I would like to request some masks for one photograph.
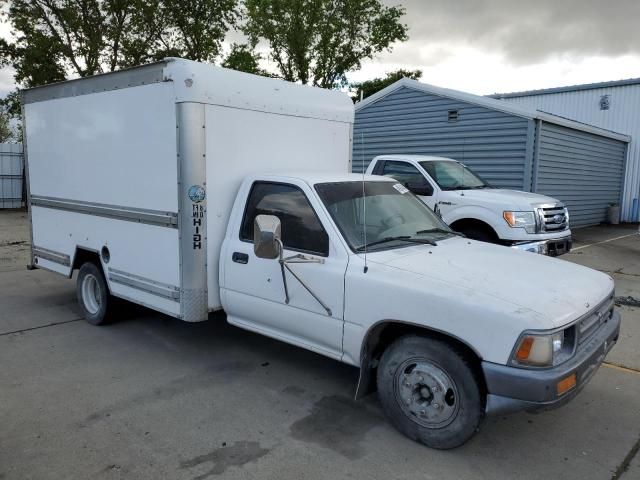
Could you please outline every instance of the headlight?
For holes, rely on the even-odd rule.
[[[541,333],[526,333],[522,335],[517,344],[512,357],[512,363],[517,365],[539,367],[547,367],[555,365],[567,359],[573,353],[573,345],[574,331],[572,326],[570,329],[547,334]]]
[[[514,228],[525,228],[527,233],[535,233],[536,229],[536,221],[534,212],[530,211],[518,212],[520,211],[503,211],[503,217],[510,226]]]

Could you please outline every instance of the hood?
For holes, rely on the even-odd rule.
[[[513,210],[532,210],[532,205],[563,203],[556,199],[543,195],[515,190],[501,189],[492,189],[464,190],[449,191],[447,193],[462,197],[468,202],[476,201],[480,203],[492,203]]]
[[[374,262],[428,277],[449,284],[454,288],[476,291],[496,299],[536,313],[536,317],[544,319],[545,328],[556,328],[571,322],[594,308],[613,291],[613,281],[611,277],[598,271],[559,259],[462,238],[456,237],[438,241],[436,246],[419,245],[368,254],[369,262]]]

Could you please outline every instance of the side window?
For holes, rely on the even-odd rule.
[[[394,178],[403,184],[408,184],[423,185],[427,183],[423,176],[416,167],[406,162],[386,161],[384,167],[382,174]]]
[[[253,223],[256,216],[261,214],[278,216],[281,222],[282,240],[285,248],[311,253],[323,256],[328,256],[329,250],[329,241],[328,236],[304,193],[297,187],[292,185],[263,182],[256,182],[252,187],[245,211],[240,232],[240,240],[253,243]]]
[[[433,194],[433,189],[428,181],[424,177],[416,167],[409,163],[396,161],[386,161],[384,167],[382,174],[393,178],[404,185],[414,193],[418,195],[429,196]]]

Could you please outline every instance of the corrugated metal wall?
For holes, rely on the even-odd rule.
[[[552,113],[610,130],[630,135],[632,139],[629,147],[623,199],[621,212],[623,221],[638,221],[640,213],[637,205],[640,194],[640,84],[617,86],[584,90],[504,98],[502,100]],[[609,110],[600,110],[600,100],[603,95],[609,95]]]
[[[22,204],[23,166],[23,153],[22,144],[17,144],[5,143],[0,145],[0,209],[7,208],[20,208]]]
[[[538,165],[534,172],[533,184],[536,192],[548,195],[563,201],[569,209],[572,227],[598,224],[605,221],[607,206],[612,203],[618,203],[621,198],[627,143],[543,122],[541,122],[536,134],[540,136],[537,144],[534,163]]]
[[[443,156],[462,161],[497,187],[529,190],[530,181],[530,161],[533,144],[533,122],[525,118],[403,87],[356,111],[353,142],[353,172],[361,172],[368,165],[373,157],[383,154],[419,154]],[[458,111],[458,121],[448,122],[448,111]]]

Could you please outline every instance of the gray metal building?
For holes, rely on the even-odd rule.
[[[465,163],[495,186],[542,193],[560,199],[569,207],[573,226],[597,224],[605,220],[606,206],[621,201],[627,146],[631,137],[533,109],[525,108],[498,100],[434,86],[407,79],[402,79],[357,104],[354,129],[352,165],[353,171],[361,172],[375,156],[383,154],[423,154],[450,157]]]
[[[23,177],[24,169],[22,144],[16,143],[0,143],[0,209],[19,208],[23,205]]]
[[[524,108],[532,108],[571,118],[586,123],[630,135],[632,139],[629,145],[624,190],[621,205],[622,221],[639,221],[640,215],[640,78],[546,89],[494,95],[491,96]]]

